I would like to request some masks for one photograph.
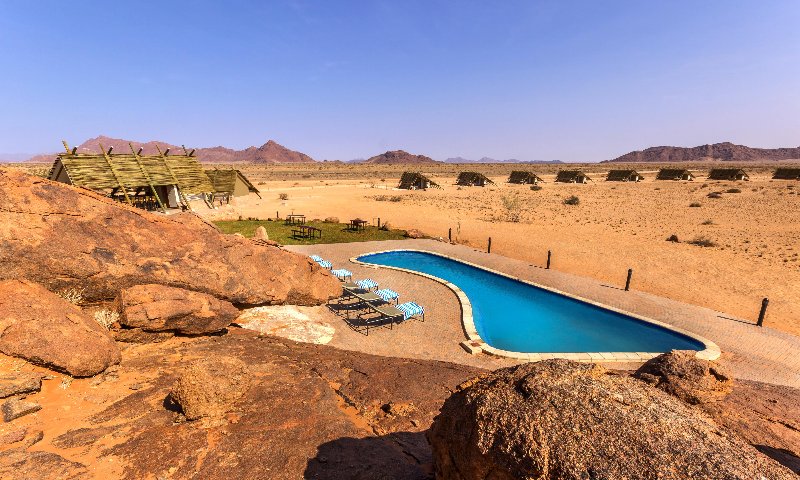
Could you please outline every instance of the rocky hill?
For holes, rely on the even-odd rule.
[[[395,151],[389,151],[372,157],[360,163],[373,164],[415,164],[438,163],[442,163],[423,155],[415,155],[402,150],[397,150]]]
[[[759,161],[772,161],[796,159],[800,159],[800,147],[789,148],[764,149],[732,144],[728,142],[713,144],[688,148],[684,147],[665,146],[651,147],[641,151],[634,151],[611,160],[607,160],[601,163],[618,162],[627,162],[631,163],[652,162],[662,163],[673,162],[720,161],[736,161],[740,162]]]
[[[237,163],[241,162],[254,163],[307,163],[314,162],[313,158],[300,152],[289,149],[270,139],[268,142],[259,147],[252,146],[242,150],[236,150],[220,146],[205,148],[197,148],[195,153],[201,162],[216,163]],[[100,143],[106,148],[113,147],[116,153],[126,153],[130,151],[129,142],[136,149],[142,148],[145,155],[158,154],[156,146],[163,151],[169,148],[172,153],[183,152],[182,147],[159,141],[140,142],[101,136],[89,139],[78,146],[77,153],[98,153]],[[55,154],[44,154],[31,157],[28,162],[48,163],[53,161]]]

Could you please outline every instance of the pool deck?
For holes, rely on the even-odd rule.
[[[286,246],[288,250],[306,254],[317,254],[333,263],[334,268],[345,268],[353,272],[355,279],[371,277],[383,287],[388,287],[401,293],[400,301],[415,301],[426,307],[426,322],[414,320],[394,327],[371,329],[368,336],[354,331],[339,317],[331,313],[327,319],[337,330],[330,345],[341,348],[388,356],[447,361],[491,369],[518,364],[521,360],[484,354],[470,355],[459,344],[467,338],[462,322],[461,304],[453,291],[441,283],[407,272],[352,263],[351,258],[367,253],[396,249],[410,249],[430,251],[468,262],[512,276],[682,329],[715,342],[723,352],[719,362],[730,369],[737,378],[800,387],[800,338],[768,327],[756,327],[751,320],[737,319],[727,314],[633,290],[626,292],[621,286],[605,284],[594,279],[573,275],[499,255],[486,253],[469,247],[430,240],[401,240],[395,241],[330,244],[307,246]],[[610,368],[634,368],[641,363],[633,361],[629,363],[606,363]],[[603,363],[602,355],[598,355],[597,363]]]

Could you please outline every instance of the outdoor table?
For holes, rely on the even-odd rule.
[[[312,226],[306,225],[299,225],[297,229],[293,230],[293,233],[296,232],[300,238],[312,238],[317,237],[322,238],[322,230],[318,228]]]
[[[350,219],[350,229],[355,231],[364,230],[366,229],[366,224],[367,226],[368,222],[369,221],[358,218],[354,219]]]
[[[295,224],[303,225],[306,221],[306,219],[305,215],[297,214],[289,214],[291,215],[287,215],[285,223],[290,225]]]

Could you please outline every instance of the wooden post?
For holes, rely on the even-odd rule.
[[[280,212],[276,211],[276,220],[280,220],[279,213]]]
[[[764,298],[762,301],[761,309],[759,315],[758,321],[757,322],[757,326],[762,327],[765,317],[766,312],[769,302],[768,298]]]
[[[548,250],[547,257],[546,269],[550,269],[551,261],[551,252],[552,251]]]
[[[492,240],[490,236],[488,239],[487,253],[491,253],[491,250]]]
[[[633,270],[629,268],[627,273],[627,277],[625,287],[625,291],[629,291],[630,287],[631,279]]]
[[[449,228],[448,231],[448,239],[451,244],[452,242],[452,228]]]
[[[377,226],[379,230],[381,226],[381,224],[380,217],[378,217],[377,220]]]

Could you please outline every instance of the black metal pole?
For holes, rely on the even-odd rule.
[[[276,213],[276,220],[279,220],[280,219],[279,215],[279,213],[277,210]]]
[[[381,217],[378,217],[377,220],[377,226],[379,230],[381,225],[380,218]]]
[[[448,231],[448,239],[452,244],[452,228],[449,228]]]
[[[769,302],[768,298],[764,298],[762,301],[761,309],[759,315],[758,321],[757,322],[757,326],[761,327],[763,324],[766,312]]]
[[[491,250],[492,240],[490,236],[488,239],[488,242],[487,253],[491,253]]]
[[[625,287],[625,291],[629,291],[630,287],[631,279],[633,270],[629,268],[627,273],[627,277]]]
[[[547,257],[546,269],[550,269],[551,261],[551,252],[552,251],[548,250]]]

